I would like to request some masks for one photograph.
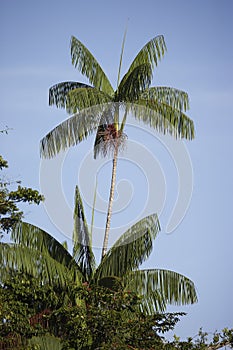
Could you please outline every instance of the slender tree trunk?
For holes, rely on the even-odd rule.
[[[109,202],[107,216],[105,232],[102,250],[102,259],[103,259],[107,251],[108,242],[109,236],[110,225],[112,213],[112,208],[114,197],[115,188],[116,178],[116,174],[118,155],[118,137],[116,137],[116,144],[115,148],[114,153],[112,168],[112,172],[111,185],[109,198]]]

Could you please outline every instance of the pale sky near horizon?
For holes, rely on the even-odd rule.
[[[167,192],[165,208],[161,216],[162,231],[154,244],[154,251],[144,266],[148,268],[164,268],[174,270],[191,278],[197,287],[199,303],[185,307],[170,307],[168,311],[184,311],[188,314],[180,321],[174,332],[184,338],[197,334],[200,327],[209,332],[233,326],[233,278],[232,274],[233,218],[232,212],[233,202],[232,130],[233,126],[233,49],[232,45],[233,23],[233,1],[195,0],[94,1],[54,1],[0,0],[0,35],[1,51],[0,62],[1,130],[7,125],[10,129],[7,135],[1,134],[1,153],[9,163],[8,177],[22,179],[23,185],[40,190],[40,167],[39,144],[42,137],[67,117],[65,111],[48,106],[48,89],[55,83],[68,80],[86,81],[71,64],[70,53],[70,36],[74,35],[85,44],[98,60],[115,88],[122,40],[126,25],[128,26],[122,69],[123,74],[143,44],[156,35],[163,34],[167,45],[167,52],[155,71],[152,85],[172,86],[188,92],[190,99],[190,109],[187,114],[195,121],[196,139],[185,143],[189,152],[193,171],[193,191],[189,208],[181,223],[171,235],[164,230],[176,196],[177,179],[171,179],[176,170],[162,163],[163,151],[158,155],[164,174]],[[79,163],[92,148],[93,138],[71,150],[64,165],[63,190],[69,201],[72,201],[78,165],[68,161],[74,159]],[[62,242],[66,238],[49,218],[44,207],[25,206],[26,220],[45,229]],[[147,199],[143,192],[137,193],[137,187],[145,188],[140,183],[145,175],[128,167],[129,181],[133,187],[135,215],[143,210],[141,204]],[[118,180],[126,179],[126,162],[123,158],[118,171]],[[108,186],[104,187],[102,179],[99,191],[107,198]],[[101,171],[107,170],[107,182],[110,175],[107,164]],[[126,208],[122,220],[129,217]],[[135,171],[135,183],[130,178]],[[92,174],[87,174],[87,179],[93,180]],[[156,152],[155,146],[150,152]],[[72,158],[79,151],[77,158]]]

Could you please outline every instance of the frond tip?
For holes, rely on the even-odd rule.
[[[77,67],[80,72],[89,79],[90,83],[94,85],[94,87],[110,95],[113,95],[114,91],[107,77],[99,64],[95,58],[85,46],[76,38],[73,35],[71,38],[71,52],[72,64]]]
[[[190,279],[185,276],[180,274],[173,271],[157,269],[150,269],[146,270],[142,270],[134,271],[131,274],[131,280],[128,275],[129,285],[126,279],[127,288],[131,288],[141,295],[143,296],[142,307],[143,310],[148,313],[152,313],[158,310],[158,306],[165,307],[167,304],[180,305],[192,304],[197,302],[197,295],[194,284]]]

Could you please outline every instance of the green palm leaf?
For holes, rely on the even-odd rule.
[[[130,74],[135,68],[136,67],[142,64],[150,64],[152,71],[156,65],[157,66],[159,60],[163,57],[166,50],[166,46],[163,35],[159,35],[151,39],[139,52],[133,61],[127,73],[128,74]]]
[[[68,268],[60,263],[54,259],[47,253],[41,253],[41,252],[19,244],[16,245],[12,244],[5,244],[1,243],[0,246],[0,280],[3,281],[7,276],[11,270],[25,273],[37,278],[44,283],[48,283],[52,285],[56,285],[65,286],[67,283],[67,281],[72,282],[72,281],[78,284],[80,283],[82,276],[77,267],[75,268]]]
[[[95,260],[93,252],[91,246],[91,238],[88,227],[85,217],[83,205],[79,191],[78,187],[76,185],[75,198],[74,220],[73,243],[74,241],[73,256],[81,270],[87,281],[88,279],[89,281],[95,268]]]
[[[76,38],[73,35],[71,38],[71,53],[72,63],[83,75],[87,77],[90,83],[94,85],[98,89],[110,95],[114,95],[114,91],[107,77],[97,61],[87,48]]]
[[[117,276],[121,277],[135,269],[147,259],[151,252],[153,247],[152,242],[160,230],[159,220],[156,214],[153,214],[149,216],[144,218],[135,224],[124,233],[109,250],[101,262],[97,270],[95,275],[98,279],[102,277],[111,276]]]
[[[134,271],[126,277],[124,282],[128,289],[131,289],[135,291],[143,297],[142,302],[142,310],[148,313],[152,313],[155,311],[164,311],[165,305],[169,304],[180,305],[191,304],[197,302],[197,296],[194,284],[191,280],[184,276],[180,274],[173,271],[165,270],[149,269],[151,270],[142,270]]]
[[[152,77],[152,72],[151,65],[147,63],[148,64],[142,64],[138,66],[135,67],[130,73],[125,75],[121,81],[118,89],[117,94],[115,99],[118,101],[128,101],[135,102],[139,97],[144,90],[148,88],[151,83]]]
[[[11,238],[16,245],[24,246],[30,249],[35,250],[43,254],[48,254],[54,259],[58,262],[67,267],[70,267],[73,263],[73,259],[65,247],[60,243],[53,237],[45,231],[36,226],[25,222],[21,222],[13,229],[11,234]]]
[[[81,88],[90,88],[91,86],[79,82],[75,82],[69,81],[67,82],[62,82],[57,84],[53,86],[49,89],[49,105],[56,105],[56,107],[61,108],[66,108],[67,100],[67,96],[70,91],[74,89]]]
[[[112,98],[107,94],[95,88],[87,87],[89,88],[78,88],[71,91],[69,93],[67,97],[67,110],[71,113],[75,113],[79,110],[83,110],[83,109],[102,104],[107,103],[112,101]]]
[[[154,100],[140,99],[130,106],[132,112],[134,117],[139,120],[160,132],[165,134],[168,133],[176,138],[185,138],[189,140],[193,139],[195,135],[194,128],[194,124],[192,120],[185,114],[181,111],[172,107],[165,103]]]
[[[43,138],[40,143],[40,152],[41,156],[47,158],[51,158],[57,155],[61,151],[63,151],[72,146],[76,145],[83,140],[93,133],[98,127],[101,116],[101,112],[102,106],[100,105],[97,107],[83,110],[82,112],[78,113],[64,121],[56,127]]]
[[[141,94],[141,98],[150,101],[157,101],[157,102],[166,104],[175,109],[181,111],[187,111],[189,108],[189,101],[188,94],[185,92],[174,88],[168,87],[156,86],[158,87],[152,87],[146,90]]]

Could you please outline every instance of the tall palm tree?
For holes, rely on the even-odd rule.
[[[153,70],[166,51],[165,41],[162,35],[152,38],[138,53],[124,76],[120,81],[122,59],[124,48],[125,39],[124,35],[118,72],[117,86],[115,90],[97,61],[87,48],[75,37],[71,36],[71,53],[72,63],[88,80],[90,85],[79,82],[70,81],[59,83],[51,87],[49,91],[49,105],[55,105],[59,108],[64,108],[74,116],[63,122],[46,135],[41,142],[41,155],[49,158],[54,156],[60,151],[77,144],[96,130],[96,135],[94,147],[94,157],[99,153],[106,154],[109,149],[113,150],[112,175],[106,223],[105,233],[102,251],[102,260],[107,252],[108,241],[116,177],[116,171],[119,148],[124,139],[123,131],[128,113],[133,111],[133,116],[137,119],[164,133],[168,133],[177,138],[193,139],[194,135],[194,128],[193,121],[184,113],[189,107],[188,95],[183,91],[173,88],[160,86],[156,87],[150,87],[153,76]],[[124,107],[124,116],[120,122],[119,116],[119,109]]]
[[[74,217],[73,246],[73,251],[71,255],[64,245],[60,244],[57,240],[43,230],[28,223],[20,223],[12,232],[12,239],[14,243],[0,243],[0,282],[2,283],[7,275],[11,270],[24,272],[37,278],[43,282],[63,287],[72,283],[80,285],[85,282],[110,288],[122,288],[133,291],[142,296],[141,311],[148,313],[165,310],[167,304],[189,304],[197,301],[197,296],[193,282],[186,277],[173,271],[156,269],[144,270],[138,270],[139,266],[149,257],[153,247],[153,242],[160,230],[159,222],[156,213],[144,218],[127,230],[111,247],[98,266],[95,261],[91,241],[91,235],[85,217],[84,209],[78,188],[76,186]]]

